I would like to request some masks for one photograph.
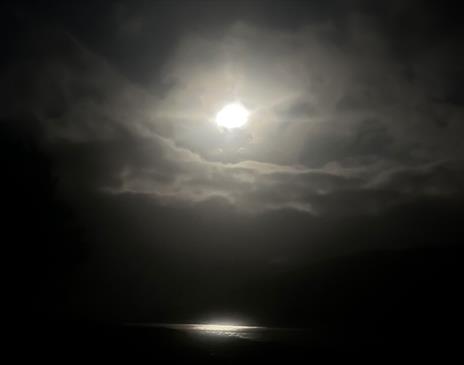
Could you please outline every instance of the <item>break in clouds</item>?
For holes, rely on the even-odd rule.
[[[64,186],[71,191],[84,189],[112,195],[139,194],[165,205],[192,204],[218,199],[241,211],[252,212],[292,209],[315,215],[376,214],[390,207],[426,197],[454,197],[462,189],[464,178],[462,167],[463,106],[453,98],[456,86],[452,76],[459,71],[460,57],[452,57],[456,44],[431,43],[410,53],[398,53],[396,41],[382,32],[368,15],[352,13],[342,24],[323,19],[289,29],[237,21],[229,24],[222,32],[191,31],[179,34],[163,58],[162,66],[146,70],[146,82],[134,81],[110,59],[67,32],[55,27],[24,35],[29,40],[23,51],[30,55],[6,70],[2,79],[10,86],[3,97],[3,115],[16,115],[27,110],[43,127],[43,141],[52,154]],[[216,114],[225,104],[239,100],[252,112],[248,125],[238,130],[222,130],[213,122]],[[118,36],[127,37],[143,31],[146,18],[140,17],[136,23],[121,20]]]

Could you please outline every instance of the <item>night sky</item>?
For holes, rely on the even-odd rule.
[[[94,1],[18,2],[1,6],[0,123],[2,178],[2,245],[10,282],[13,312],[19,317],[64,318],[111,321],[182,323],[221,320],[276,326],[360,326],[376,330],[418,327],[453,323],[461,311],[459,302],[461,250],[464,234],[464,64],[462,13],[447,1],[127,1]],[[215,122],[216,115],[226,104],[239,102],[250,112],[247,125],[234,129],[220,128]]]

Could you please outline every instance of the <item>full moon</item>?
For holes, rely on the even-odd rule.
[[[227,104],[217,113],[216,118],[216,122],[218,126],[230,129],[238,128],[242,127],[248,122],[249,112],[241,103],[237,102],[235,103]]]

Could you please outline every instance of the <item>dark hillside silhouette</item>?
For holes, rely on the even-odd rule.
[[[46,318],[60,316],[74,269],[85,253],[80,232],[69,206],[57,198],[56,191],[58,180],[53,174],[51,161],[41,149],[37,138],[39,125],[32,120],[2,120],[0,124],[0,160],[2,171],[1,187],[2,201],[2,215],[3,257],[8,275],[7,280],[11,288],[10,302],[13,310],[21,319],[39,315]]]

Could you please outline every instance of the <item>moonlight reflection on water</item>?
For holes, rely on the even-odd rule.
[[[263,327],[249,326],[238,325],[220,324],[198,324],[192,326],[190,330],[218,336],[236,337],[245,338],[251,339],[256,338],[256,333],[258,329],[263,329]]]
[[[141,327],[155,328],[173,330],[189,334],[196,338],[225,339],[240,339],[261,342],[292,343],[292,344],[301,343],[305,343],[310,339],[314,338],[313,330],[309,328],[294,328],[272,327],[258,326],[236,325],[229,323],[219,323],[187,323],[182,324],[170,323],[131,323],[125,324],[130,326]]]
[[[210,323],[206,324],[200,323],[198,324],[151,324],[150,326],[177,330],[192,333],[222,337],[234,337],[246,339],[252,339],[256,340],[260,338],[261,333],[266,330],[266,327],[256,326],[235,325],[229,324]]]

